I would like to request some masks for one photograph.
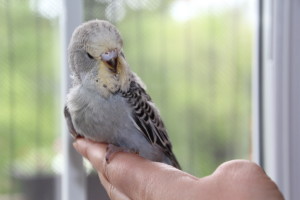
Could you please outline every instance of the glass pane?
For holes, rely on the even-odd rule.
[[[59,138],[59,117],[61,114],[59,98],[60,84],[59,78],[60,66],[59,56],[60,48],[58,19],[60,10],[60,5],[53,1],[17,0],[0,0],[0,42],[1,46],[0,55],[0,105],[1,109],[0,116],[0,159],[0,199],[33,200],[37,199],[50,200],[56,199],[56,183],[58,183],[57,174],[58,169],[56,163],[60,151]]]
[[[253,37],[251,0],[236,0],[210,1],[184,0],[178,1],[164,0],[84,0],[85,20],[94,19],[106,19],[117,25],[123,35],[125,55],[132,68],[141,77],[148,87],[148,92],[160,110],[173,144],[174,150],[184,170],[198,176],[204,176],[210,173],[221,163],[230,159],[250,157],[251,109],[251,65]],[[59,79],[60,65],[59,16],[61,12],[61,0],[0,0],[0,42],[1,46],[0,55],[0,110],[0,199],[59,199],[59,182],[58,175],[61,170],[60,135],[59,120],[62,114],[59,99],[60,84]],[[92,176],[91,181],[94,186],[98,179]]]
[[[250,159],[251,109],[251,75],[253,35],[253,1],[245,0],[200,1],[196,0],[114,0],[110,1],[104,0],[84,0],[85,20],[96,19],[106,19],[114,23],[119,28],[124,40],[124,47],[125,55],[131,67],[142,79],[146,83],[149,93],[160,110],[173,144],[174,150],[184,170],[198,176],[204,176],[210,174],[218,165],[227,160],[239,158]]]

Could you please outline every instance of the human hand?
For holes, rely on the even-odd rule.
[[[89,160],[98,173],[100,179],[109,196],[113,200],[125,199],[138,200],[142,199],[145,200],[168,199],[177,200],[187,199],[191,200],[196,199],[214,200],[219,199],[242,200],[283,200],[283,197],[276,185],[264,172],[259,166],[249,161],[237,160],[227,162],[220,165],[212,175],[202,178],[198,178],[163,163],[153,162],[134,154],[122,152],[116,154],[109,164],[106,163],[105,157],[107,145],[93,142],[89,140],[80,138],[74,142],[74,147],[78,152]]]

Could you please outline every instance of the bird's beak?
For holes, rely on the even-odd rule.
[[[102,61],[106,63],[111,71],[115,73],[117,73],[118,57],[118,52],[115,48],[115,50],[109,51],[104,53],[100,55]]]

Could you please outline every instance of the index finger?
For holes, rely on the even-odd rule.
[[[124,194],[131,199],[184,199],[188,197],[193,197],[190,195],[197,195],[194,190],[202,180],[195,177],[166,164],[149,161],[135,154],[122,152],[116,154],[108,165],[105,160],[106,145],[97,143],[83,139],[78,139],[75,146],[78,151],[89,160],[99,173],[103,175],[109,183],[113,185],[118,191]],[[174,193],[174,191],[178,191],[178,193]],[[200,192],[202,190],[196,189]],[[189,191],[193,190],[193,192]]]

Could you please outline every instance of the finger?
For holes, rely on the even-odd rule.
[[[118,191],[127,196],[131,199],[183,199],[187,198],[191,194],[187,194],[191,187],[192,184],[200,180],[192,176],[165,164],[153,162],[144,159],[134,154],[124,153],[118,153],[106,167],[104,174],[107,180],[116,187]],[[176,193],[175,195],[174,191],[183,191],[185,192]]]
[[[107,145],[102,143],[97,143],[87,139],[82,138],[78,138],[73,144],[74,148],[83,156],[89,160],[93,166],[97,171],[103,171],[103,169],[102,169],[104,165],[106,150]]]
[[[201,187],[201,183],[203,186],[208,185],[203,183],[208,179],[199,179],[193,176],[183,172],[171,166],[162,163],[152,162],[141,157],[135,154],[120,152],[115,155],[108,165],[105,160],[106,145],[97,143],[84,139],[78,139],[74,146],[77,150],[80,153],[88,159],[96,169],[100,175],[99,176],[106,190],[113,199],[116,195],[116,199],[123,194],[123,198],[136,199],[183,199],[190,198],[188,199],[199,198],[198,193],[203,194],[199,196],[207,196],[204,194],[208,194],[209,187]],[[181,191],[179,192],[173,192],[175,191]]]
[[[80,138],[75,141],[73,145],[74,145],[75,149],[83,156],[89,160],[95,169],[99,172],[98,175],[100,180],[108,195],[111,200],[129,200],[129,198],[125,195],[119,192],[114,186],[110,184],[103,172],[106,165],[106,160],[104,163],[105,158],[106,148],[107,145],[94,142],[86,139]]]
[[[109,199],[114,200],[130,200],[130,198],[129,198],[123,193],[122,193],[107,181],[106,177],[104,177],[102,173],[98,173],[99,178],[109,197]]]
[[[277,186],[267,175],[260,166],[252,162],[245,160],[234,160],[232,161],[226,162],[219,166],[213,174],[214,180],[224,180],[222,181],[217,181],[219,190],[227,199],[263,199],[282,200],[283,197],[279,190]]]

